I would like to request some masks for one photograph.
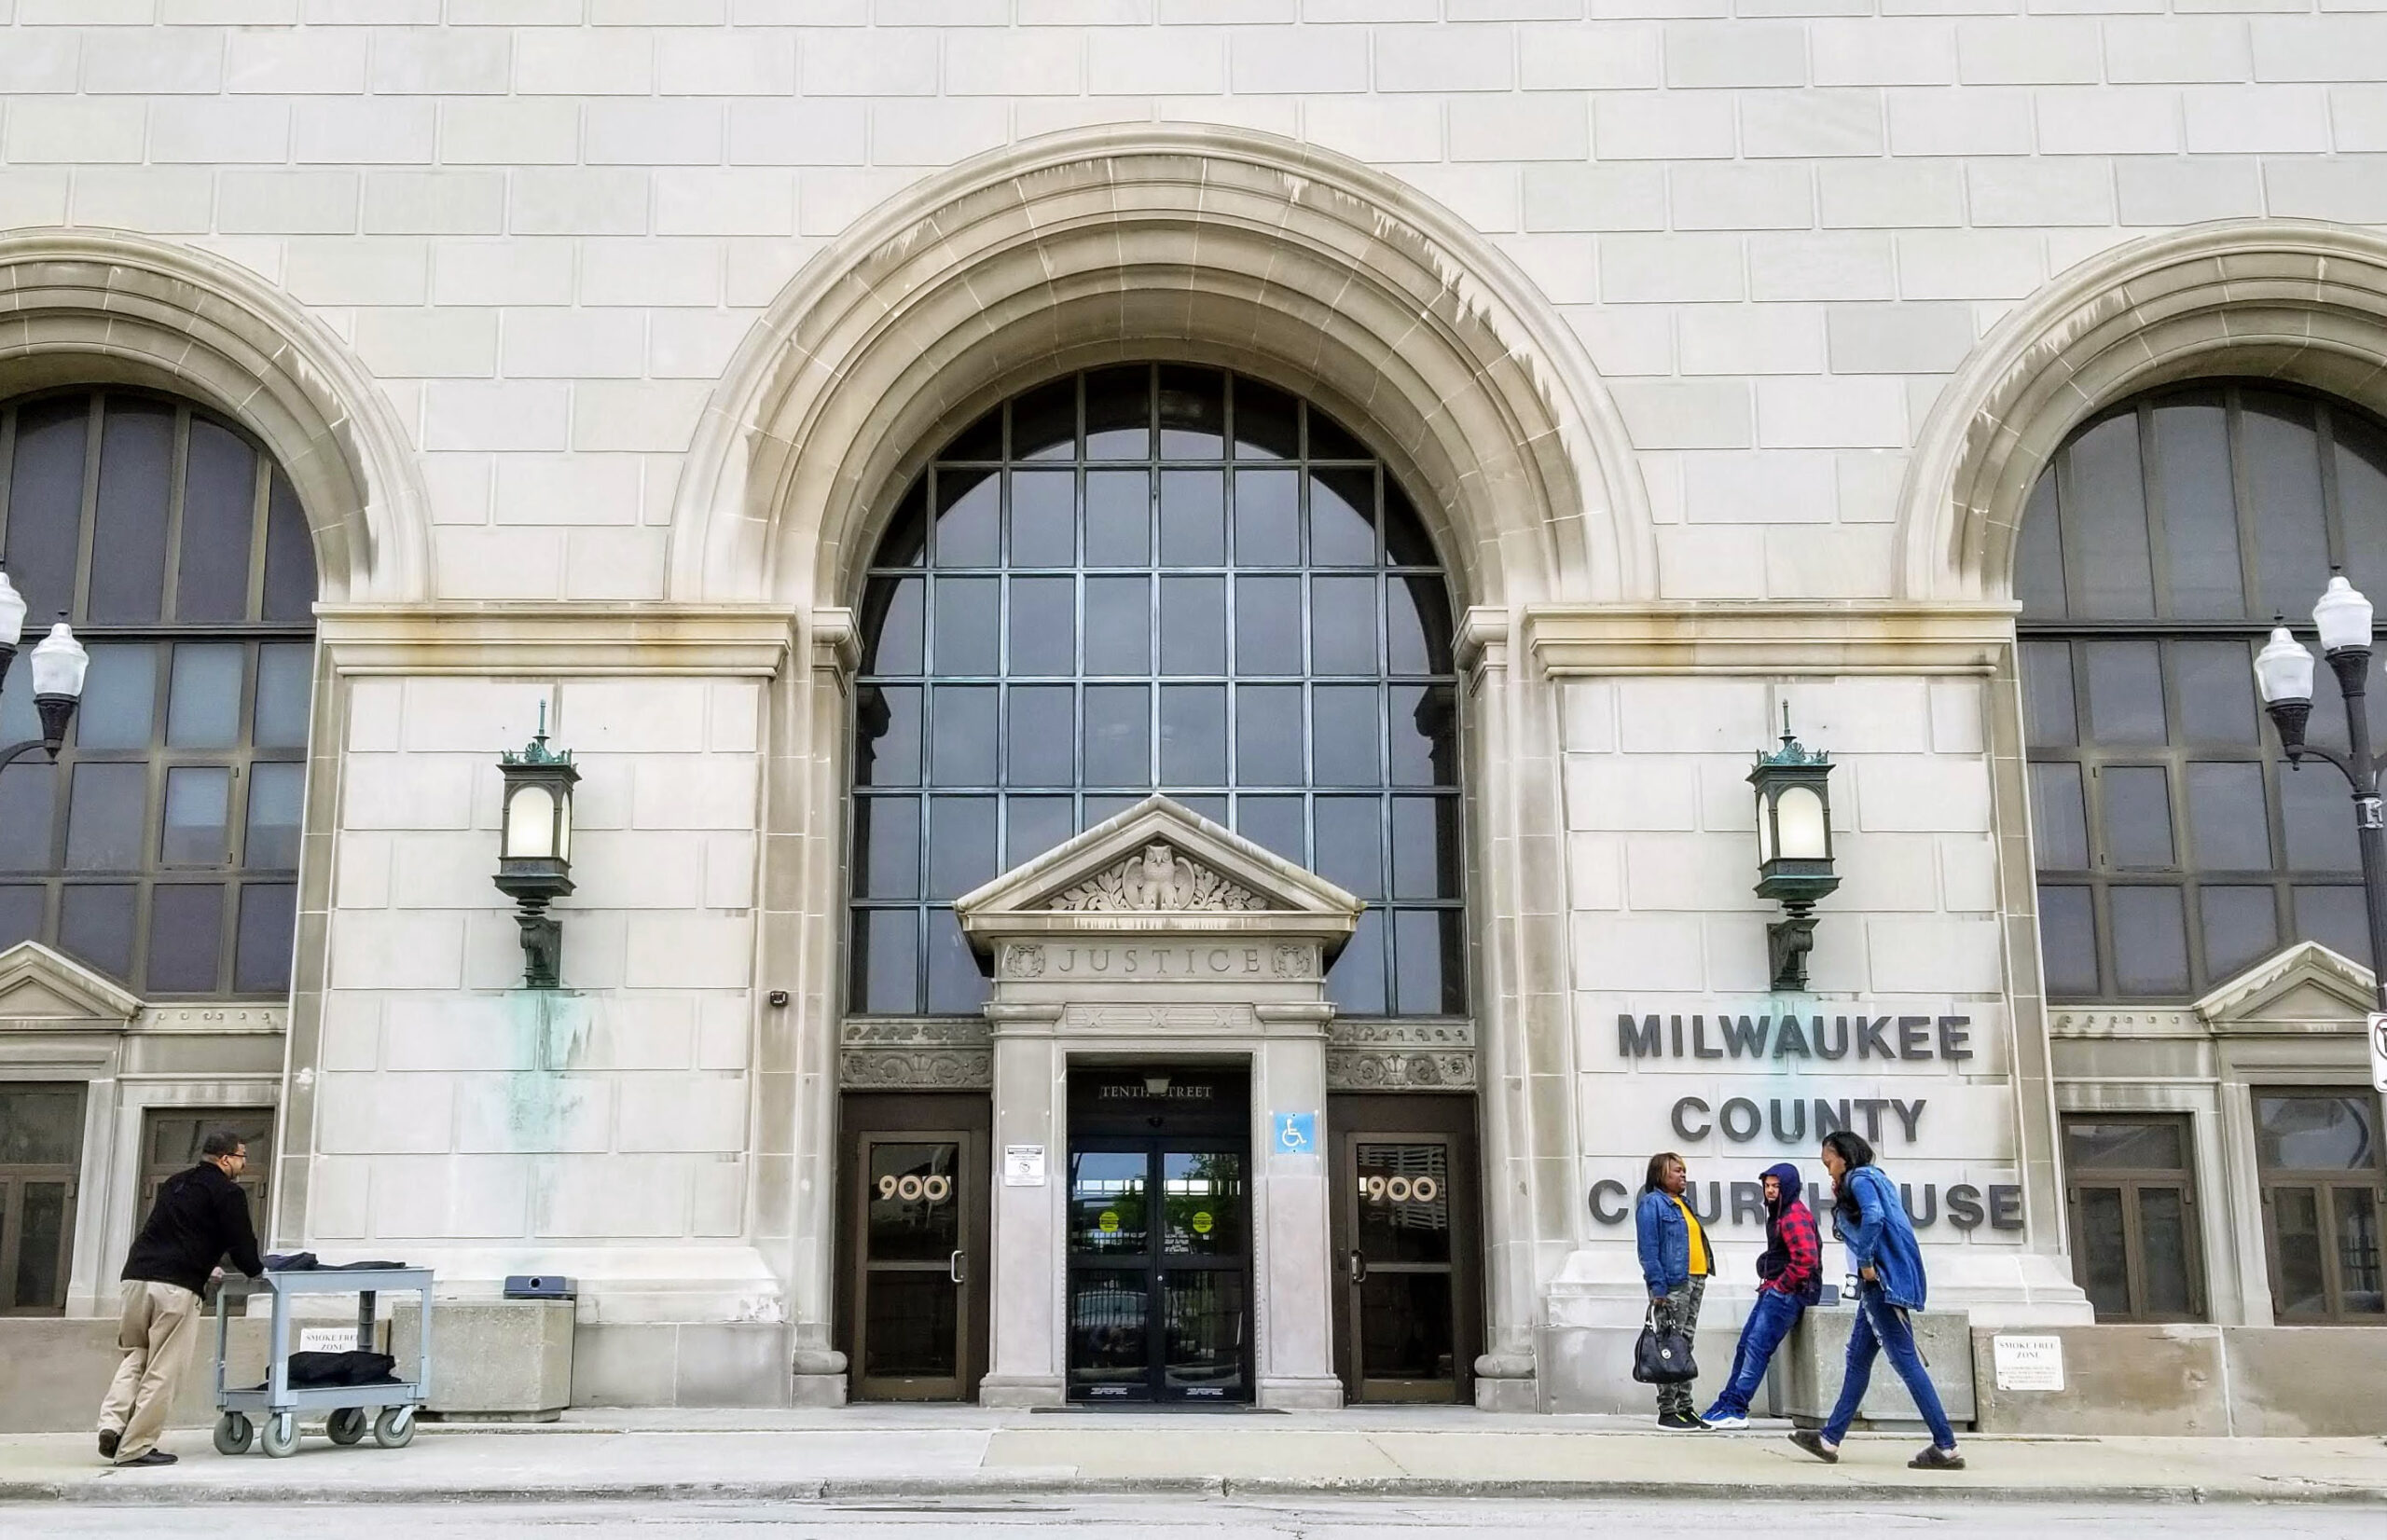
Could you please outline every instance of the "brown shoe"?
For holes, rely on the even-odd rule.
[[[120,1430],[103,1429],[97,1432],[97,1451],[103,1459],[114,1460],[120,1442]]]
[[[1789,1438],[1795,1445],[1827,1464],[1837,1464],[1840,1457],[1839,1448],[1825,1441],[1819,1431],[1809,1429],[1798,1429],[1790,1433]]]
[[[1966,1468],[1965,1459],[1952,1449],[1942,1449],[1935,1445],[1927,1447],[1909,1461],[1909,1467],[1913,1469],[1960,1471]]]

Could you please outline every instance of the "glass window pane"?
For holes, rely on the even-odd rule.
[[[1089,460],[1147,459],[1152,456],[1150,369],[1146,365],[1137,364],[1088,372],[1085,378],[1085,457]]]
[[[2052,466],[2039,476],[2025,507],[2017,542],[2015,593],[2026,620],[2062,617],[2067,610],[2056,474]]]
[[[1304,780],[1300,686],[1241,686],[1236,691],[1236,750],[1235,781],[1238,786],[1300,786]]]
[[[1007,840],[1004,861],[1007,870],[1027,862],[1067,841],[1075,832],[1073,801],[1067,796],[1006,798]]]
[[[1312,691],[1312,784],[1326,786],[1374,786],[1382,783],[1382,772],[1378,763],[1380,697],[1375,686],[1318,686]],[[1396,736],[1404,725],[1396,717]],[[1395,690],[1396,696],[1414,693],[1406,690]]]
[[[2326,765],[2283,767],[2278,774],[2288,868],[2298,872],[2358,870],[2360,863],[2358,839],[2349,788],[2343,778]]]
[[[43,736],[37,711],[33,702],[30,677],[30,656],[32,646],[22,646],[7,667],[4,685],[0,685],[0,742],[14,742]],[[26,639],[29,643],[37,639],[29,634]]]
[[[183,622],[230,622],[244,619],[249,612],[248,587],[256,488],[256,454],[244,440],[219,425],[194,415],[190,425],[174,602],[175,618]]]
[[[1076,457],[1078,423],[1076,378],[1070,376],[1027,392],[1015,399],[1011,406],[1012,456],[1021,460],[1069,460]]]
[[[1456,693],[1450,684],[1420,686],[1395,685],[1390,692],[1390,757],[1393,784],[1408,786],[1457,786]]]
[[[1360,915],[1351,940],[1331,966],[1326,983],[1329,998],[1344,1012],[1358,1015],[1383,1014],[1387,1007],[1383,910],[1371,908]]]
[[[2037,846],[2036,861],[2042,870],[2084,871],[2090,866],[2081,770],[2077,763],[2063,762],[2036,763],[2030,765],[2034,828]]]
[[[1433,567],[1441,565],[1441,559],[1421,518],[1398,484],[1387,476],[1381,486],[1384,513],[1384,535],[1387,561],[1397,567]]]
[[[1255,380],[1237,376],[1233,384],[1235,455],[1238,460],[1290,460],[1298,455],[1298,406],[1291,395]]]
[[[1456,797],[1400,797],[1393,799],[1391,823],[1393,869],[1392,896],[1398,899],[1446,899],[1459,897],[1462,847],[1459,819],[1460,804]]]
[[[1076,551],[1076,474],[1069,471],[1022,471],[1012,474],[1012,558],[1015,565],[1033,567],[1067,567],[1074,561]]]
[[[1164,365],[1159,370],[1158,413],[1161,435],[1161,454],[1164,459],[1218,459],[1223,455],[1225,407],[1223,375],[1212,370]]]
[[[947,901],[976,888],[1000,873],[997,862],[997,799],[991,797],[935,797],[929,799],[929,898]]]
[[[935,672],[941,676],[989,676],[999,671],[1000,579],[939,577],[933,587],[932,653]]]
[[[1225,580],[1221,577],[1164,577],[1161,581],[1161,671],[1165,674],[1220,674],[1225,672]]]
[[[857,738],[855,774],[857,785],[918,785],[921,777],[921,690],[917,687],[885,687],[871,685],[857,689]]]
[[[2353,585],[2367,594],[2387,593],[2387,432],[2353,410],[2339,408],[2331,413],[2335,445],[2339,505],[2343,532],[2342,549],[2347,573]]]
[[[54,800],[63,777],[59,769],[47,763],[22,760],[0,771],[0,871],[47,873],[53,867]]]
[[[1086,784],[1093,786],[1142,788],[1152,785],[1151,743],[1151,696],[1149,687],[1141,685],[1088,686],[1085,691],[1085,724]]]
[[[310,620],[316,597],[316,571],[310,529],[294,489],[278,468],[270,473],[263,614],[265,620]]]
[[[2071,747],[2078,742],[2070,645],[2060,641],[2026,640],[2021,645],[2021,670],[2026,722],[2026,740],[2031,747]]]
[[[105,409],[92,542],[96,554],[89,579],[88,615],[93,624],[128,624],[158,621],[160,615],[166,553],[166,529],[175,414],[172,409],[120,397],[110,397]]]
[[[2297,939],[2314,941],[2354,961],[2367,956],[2367,929],[2362,892],[2358,887],[2349,886],[2299,886],[2293,890],[2293,907]]]
[[[2074,999],[2096,997],[2100,991],[2095,934],[2090,904],[2090,889],[2086,887],[2040,886],[2037,890],[2041,941],[2046,974],[2045,986],[2050,998]]]
[[[862,1012],[907,1014],[919,1010],[918,940],[918,912],[910,909],[863,909],[854,912],[849,1008]]]
[[[941,1014],[973,1014],[981,1010],[989,993],[989,983],[950,909],[936,909],[929,912],[929,973],[927,1010]]]
[[[7,570],[28,607],[28,641],[37,635],[33,628],[73,605],[79,544],[90,397],[77,395],[34,403],[18,409],[16,440],[9,478],[6,549]]]
[[[2272,864],[2268,811],[2260,764],[2250,763],[2193,763],[2187,767],[2187,793],[2197,870],[2209,872],[2227,871],[2268,872]]]
[[[1374,531],[1374,473],[1369,470],[1317,470],[1310,474],[1310,560],[1320,565],[1373,565],[1378,557]]]
[[[1300,561],[1298,504],[1299,474],[1295,470],[1239,470],[1234,481],[1235,561],[1242,566],[1292,566]]]
[[[2104,1187],[2084,1187],[2078,1189],[2076,1243],[2079,1248],[2081,1285],[2100,1320],[2130,1317],[2131,1308],[2121,1190]]]
[[[1074,690],[1069,685],[1045,686],[1014,686],[1010,690],[1009,765],[1004,784],[1014,787],[1069,787],[1074,784],[1076,735],[1074,716]]]
[[[2366,1090],[2345,1093],[2256,1093],[2254,1101],[2258,1165],[2266,1171],[2308,1172],[2358,1172],[2373,1170],[2380,1164],[2377,1132],[2376,1096]]]
[[[2162,501],[2171,614],[2190,618],[2236,618],[2246,614],[2224,399],[2218,391],[2171,397],[2153,409],[2156,473]]]
[[[159,884],[153,892],[145,988],[153,993],[212,993],[218,985],[218,958],[222,935],[224,888],[216,884]]]
[[[313,649],[310,643],[269,643],[259,646],[257,688],[254,708],[253,742],[259,748],[304,749],[308,736]]]
[[[34,1180],[22,1183],[14,1298],[17,1307],[62,1311],[65,1302],[68,1184],[62,1180]]]
[[[1311,460],[1363,460],[1372,458],[1371,451],[1357,436],[1324,411],[1313,405],[1305,408],[1307,433],[1306,455]]]
[[[861,622],[862,637],[862,674],[867,675],[918,675],[921,670],[923,656],[925,580],[918,577],[874,577],[866,583]]]
[[[1089,576],[1085,586],[1085,670],[1090,675],[1142,674],[1151,668],[1154,624],[1150,577]]]
[[[1394,674],[1447,674],[1452,671],[1451,644],[1454,629],[1448,600],[1448,590],[1441,577],[1396,577],[1388,583],[1387,624],[1390,668]]]
[[[1315,807],[1318,873],[1360,899],[1376,900],[1386,896],[1383,870],[1381,803],[1371,797],[1319,797]]]
[[[2305,398],[2260,391],[2243,392],[2241,427],[2245,475],[2257,531],[2254,552],[2260,594],[2260,613],[2308,614],[2330,565],[2321,487],[2318,445],[2311,403]]]
[[[1296,796],[1243,796],[1236,800],[1234,827],[1238,833],[1297,865],[1306,867],[1304,800]]]
[[[941,461],[998,461],[1003,458],[1003,412],[1000,406],[986,412],[946,444],[937,457]]]
[[[167,771],[159,859],[168,865],[223,865],[228,859],[230,769],[222,767],[177,766]]]
[[[89,965],[117,979],[130,981],[131,973],[135,900],[138,890],[131,885],[70,885],[62,888],[59,931],[60,948]]]
[[[2277,1314],[2285,1317],[2325,1315],[2328,1312],[2318,1189],[2311,1187],[2277,1187],[2270,1189],[2279,1287],[2274,1304]]]
[[[47,901],[47,888],[38,885],[0,885],[0,950],[23,941],[39,939],[42,935]]]
[[[1238,674],[1298,676],[1303,671],[1302,583],[1298,576],[1241,576],[1235,579],[1235,667]]]
[[[1226,691],[1224,686],[1165,686],[1160,693],[1161,737],[1161,782],[1166,789],[1226,785]]]
[[[2179,1121],[2168,1118],[2141,1121],[2104,1121],[2088,1115],[2064,1118],[2065,1161],[2076,1169],[2121,1170],[2186,1170],[2187,1144],[2184,1126]]]
[[[1162,474],[1160,507],[1161,559],[1163,566],[1216,566],[1225,561],[1225,479],[1223,471],[1172,471]]]
[[[148,644],[98,643],[89,646],[90,661],[84,693],[75,717],[75,737],[78,749],[146,749],[151,745],[156,692],[157,650]]]
[[[2339,1186],[2332,1189],[2335,1249],[2341,1310],[2346,1315],[2377,1315],[2387,1312],[2387,1299],[2382,1299],[2380,1224],[2376,1194],[2368,1188]]]
[[[2177,887],[2119,887],[2109,889],[2116,984],[2120,995],[2140,997],[2185,995],[2188,988],[2186,936],[2180,891]]]
[[[1370,675],[1379,672],[1376,610],[1377,580],[1373,577],[1350,578],[1320,576],[1312,580],[1312,670],[1318,674]]]
[[[886,568],[919,568],[925,564],[928,535],[928,478],[924,474],[906,490],[890,519],[890,527],[875,555],[875,565]]]
[[[1009,673],[1014,676],[1068,676],[1075,669],[1075,580],[1066,577],[1014,578],[1011,584],[1009,616]]]
[[[920,810],[918,799],[910,797],[858,797],[854,804],[854,841],[853,873],[857,896],[884,899],[904,899],[919,897]]]
[[[2136,414],[2127,409],[2082,432],[2064,452],[2070,474],[2063,487],[2063,526],[2073,546],[2069,573],[2076,615],[2104,618],[2135,618],[2154,615],[2152,574]]]
[[[994,786],[998,780],[997,689],[992,686],[939,685],[931,690],[931,784],[941,786]]]
[[[2276,893],[2271,887],[2206,887],[2200,888],[2199,901],[2202,914],[2207,984],[2218,984],[2278,948]]]
[[[1148,565],[1152,558],[1152,480],[1149,471],[1101,470],[1086,473],[1086,562],[1095,567],[1132,567]]]
[[[935,525],[933,557],[938,568],[993,566],[998,560],[1000,524],[1000,479],[993,470],[940,466],[934,471]]]
[[[2183,1316],[2197,1313],[2191,1281],[2191,1241],[2185,1192],[2176,1187],[2146,1187],[2137,1189],[2143,1271],[2142,1284],[2146,1312],[2151,1315]]]
[[[174,748],[227,749],[239,742],[245,648],[238,643],[180,643],[173,647],[169,694],[167,743]]]
[[[250,882],[241,886],[234,972],[234,989],[241,994],[282,994],[289,991],[296,914],[296,887],[291,885]]]
[[[2167,740],[2159,647],[2153,640],[2102,640],[2083,643],[2087,667],[2090,731],[2095,743],[2105,746],[2164,744]]]
[[[80,1162],[85,1107],[81,1085],[0,1082],[0,1165],[76,1165]]]
[[[138,871],[145,867],[148,766],[145,763],[84,763],[73,770],[65,866],[74,871]]]
[[[1457,986],[1461,969],[1458,914],[1450,910],[1400,910],[1394,913],[1394,1010],[1404,1014],[1452,1014],[1463,1010],[1463,997]]]
[[[2243,640],[2183,640],[2173,643],[2173,659],[2184,738],[2190,744],[2222,743],[2251,744],[2258,742],[2251,651]]]

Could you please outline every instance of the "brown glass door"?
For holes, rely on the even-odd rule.
[[[986,1367],[987,1318],[984,1286],[987,1272],[987,1135],[978,1118],[953,1118],[954,1126],[852,1126],[904,1121],[904,1114],[967,1113],[971,1108],[939,1105],[941,1098],[849,1098],[846,1153],[848,1287],[843,1333],[854,1396],[865,1399],[961,1400],[973,1397]]]
[[[1339,1097],[1329,1112],[1335,1149],[1336,1353],[1346,1395],[1352,1401],[1464,1402],[1471,1397],[1472,1367],[1481,1341],[1471,1098]]]

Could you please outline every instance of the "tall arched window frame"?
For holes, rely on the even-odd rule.
[[[880,1015],[974,1013],[987,987],[953,916],[951,900],[1158,791],[1351,890],[1370,905],[1329,978],[1329,992],[1349,1014],[1458,1014],[1466,1010],[1456,697],[1448,584],[1421,519],[1376,455],[1321,410],[1262,382],[1202,367],[1136,364],[1073,375],[1019,394],[952,438],[908,488],[865,578],[853,764],[849,1010]]]
[[[0,945],[42,939],[146,997],[274,997],[288,994],[312,675],[316,569],[309,527],[287,477],[251,436],[214,414],[172,399],[111,389],[62,392],[9,402],[0,411],[0,560],[28,604],[28,639],[55,614],[65,613],[91,655],[84,694],[56,766],[25,758],[0,774]],[[0,695],[0,738],[37,736],[25,649],[19,653]]]
[[[2275,615],[2284,614],[2311,646],[2309,612],[2335,563],[2367,592],[2387,592],[2387,427],[2345,404],[2262,383],[2224,381],[2162,392],[2100,414],[2068,438],[2034,490],[2019,538],[2017,583],[2041,928],[2049,997],[2064,1000],[2193,998],[2294,939],[2315,939],[2353,958],[2367,955],[2357,846],[2342,779],[2324,766],[2296,771],[2282,762],[2261,723],[2250,664]],[[2343,715],[2327,702],[2312,715],[2312,739],[2343,748]],[[2374,733],[2387,729],[2387,691],[2369,694]]]

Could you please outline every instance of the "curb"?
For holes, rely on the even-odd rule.
[[[1987,1487],[1954,1481],[1869,1481],[1782,1485],[1760,1481],[1531,1480],[1420,1478],[1167,1477],[1091,1478],[991,1476],[900,1480],[821,1478],[785,1481],[623,1482],[551,1485],[488,1484],[328,1491],[320,1485],[131,1484],[98,1480],[0,1482],[0,1506],[74,1504],[103,1506],[617,1503],[683,1502],[835,1505],[880,1502],[931,1504],[959,1498],[1073,1498],[1175,1495],[1221,1499],[1306,1497],[1328,1498],[1888,1503],[1959,1497],[2005,1503],[2093,1505],[2387,1505],[2387,1486],[2282,1485],[2277,1488],[2082,1484],[2037,1487]]]

